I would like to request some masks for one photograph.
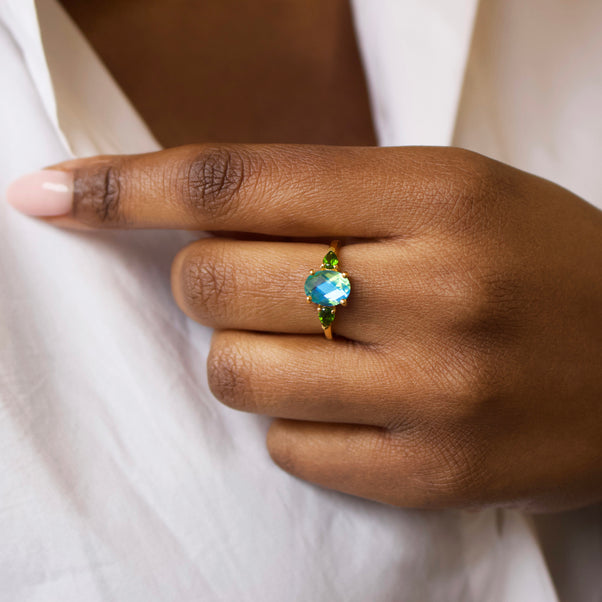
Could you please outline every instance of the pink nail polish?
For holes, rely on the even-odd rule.
[[[43,170],[22,176],[11,183],[6,192],[6,199],[17,210],[27,215],[39,217],[47,217],[65,215],[71,211],[73,196],[73,175],[69,172],[54,170]]]

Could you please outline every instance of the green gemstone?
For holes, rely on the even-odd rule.
[[[324,306],[320,306],[318,311],[318,315],[320,322],[325,329],[334,321],[335,317],[335,312],[336,310],[332,307]]]
[[[325,269],[331,269],[336,268],[339,262],[338,258],[336,254],[333,250],[330,250],[325,256],[323,260],[323,264]]]

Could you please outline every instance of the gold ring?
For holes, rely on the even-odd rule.
[[[350,291],[350,285],[348,273],[340,271],[339,258],[340,241],[333,240],[323,260],[322,264],[318,270],[310,270],[310,274],[305,281],[305,291],[307,303],[317,304],[318,317],[327,340],[333,338],[332,328],[336,312],[336,305],[346,306]]]

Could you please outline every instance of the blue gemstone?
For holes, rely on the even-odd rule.
[[[333,270],[320,270],[307,277],[305,284],[305,295],[311,297],[312,302],[324,306],[332,306],[337,305],[349,297],[350,291],[350,283],[348,278],[343,277],[340,272]]]

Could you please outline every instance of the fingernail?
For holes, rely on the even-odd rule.
[[[7,189],[6,196],[8,203],[23,214],[39,217],[47,217],[64,215],[70,212],[72,206],[73,192],[73,175],[69,172],[54,170],[40,170],[23,176],[12,182]]]

